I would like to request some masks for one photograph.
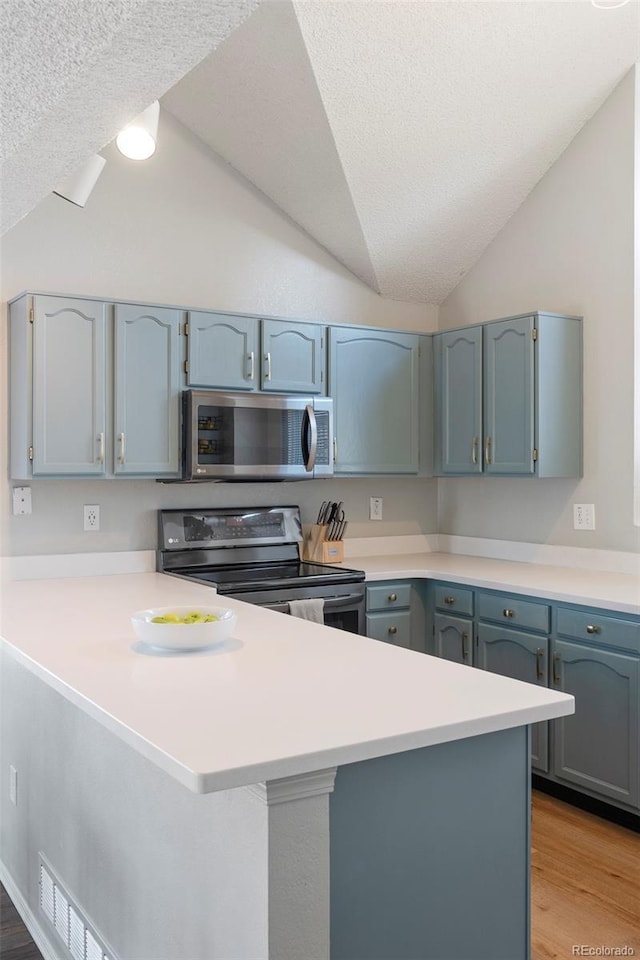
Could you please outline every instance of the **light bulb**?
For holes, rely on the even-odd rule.
[[[116,146],[125,157],[135,160],[145,160],[152,156],[155,151],[157,135],[159,112],[159,101],[154,101],[151,105],[122,130],[118,134],[116,138]]]

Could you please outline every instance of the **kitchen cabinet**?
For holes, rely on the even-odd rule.
[[[387,582],[366,587],[366,632],[369,637],[407,648],[411,648],[411,584],[407,582]]]
[[[436,474],[442,476],[485,475],[551,477],[573,477],[582,475],[582,347],[580,318],[539,312],[528,314],[445,332],[434,335],[435,423]]]
[[[325,328],[321,325],[262,319],[250,316],[229,315],[205,311],[188,311],[187,386],[213,389],[261,391],[317,395],[325,393]]]
[[[457,585],[447,585],[435,584],[433,588],[433,601],[435,612],[433,618],[434,655],[455,662],[470,666],[473,662],[474,625],[473,621],[474,601],[473,591]]]
[[[557,634],[552,643],[552,681],[554,688],[573,695],[577,701],[575,715],[554,721],[553,744],[554,749],[553,774],[558,780],[585,789],[588,793],[640,808],[640,752],[639,731],[640,623],[604,614],[600,611],[589,612],[559,609]]]
[[[180,453],[179,426],[182,370],[181,366],[182,346],[180,336],[182,312],[176,309],[116,304],[114,322],[114,440],[113,461],[115,475],[177,477],[180,473]]]
[[[11,478],[143,476],[175,478],[179,476],[179,411],[181,366],[180,327],[181,311],[125,304],[114,305],[91,299],[26,294],[10,304],[11,410]]]
[[[419,411],[419,359],[420,339],[417,335],[385,330],[359,329],[352,327],[329,327],[329,395],[334,399],[335,473],[348,475],[417,474],[419,469],[418,431]]]

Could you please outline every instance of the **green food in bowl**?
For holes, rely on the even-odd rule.
[[[219,620],[219,617],[212,614],[204,614],[197,611],[192,611],[182,617],[175,613],[170,613],[160,616],[153,617],[150,622],[164,624],[182,624],[209,623]]]

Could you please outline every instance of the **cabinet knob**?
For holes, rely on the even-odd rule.
[[[504,608],[506,609],[503,609],[503,616],[506,618],[512,618],[516,615],[515,614],[513,610],[508,608]]]
[[[455,597],[451,596],[446,596],[444,599],[445,604],[450,605],[454,604],[455,602]]]
[[[586,628],[586,632],[589,634],[600,634],[601,632],[601,627],[597,625],[587,625]]]
[[[389,593],[388,600],[391,602],[395,602],[397,599],[397,595],[394,593],[390,594]]]
[[[390,628],[389,626],[388,633],[392,635],[398,634],[397,633],[397,627],[393,626],[391,626]]]

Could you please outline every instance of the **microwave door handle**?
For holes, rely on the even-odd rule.
[[[313,405],[309,404],[305,406],[305,411],[309,427],[310,439],[308,457],[305,463],[305,468],[308,472],[312,472],[315,466],[317,451],[317,423]]]

